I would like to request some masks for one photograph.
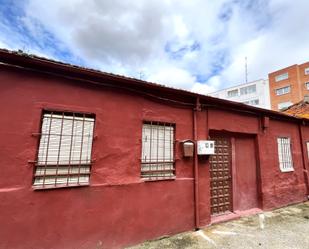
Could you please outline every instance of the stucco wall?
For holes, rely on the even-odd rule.
[[[95,248],[100,246],[104,248],[115,248],[168,234],[172,234],[194,228],[194,215],[193,158],[183,159],[179,142],[184,139],[193,139],[192,110],[174,107],[150,100],[144,97],[84,84],[50,76],[36,74],[20,70],[2,68],[0,74],[0,113],[1,117],[0,142],[1,171],[0,178],[0,247],[9,248]],[[90,187],[36,191],[32,190],[33,165],[27,162],[36,159],[38,136],[31,135],[40,131],[41,112],[44,108],[82,112],[88,112],[96,114],[93,154],[94,163],[92,167]],[[271,208],[303,200],[304,196],[304,179],[300,161],[300,143],[297,136],[297,125],[272,121],[271,126],[260,138],[262,148],[260,152],[261,172],[263,188],[264,208]],[[141,137],[143,120],[162,121],[176,123],[176,180],[169,181],[143,182],[140,178]],[[256,135],[260,133],[259,118],[233,112],[211,109],[197,113],[198,139],[207,139],[209,129],[228,132]],[[201,227],[210,223],[210,199],[208,158],[199,158],[199,207]],[[295,173],[281,173],[278,166],[274,136],[285,132],[292,135],[294,151]]]
[[[264,209],[268,209],[285,205],[299,201],[305,198],[306,189],[303,171],[303,167],[300,138],[299,134],[298,125],[293,123],[271,120],[269,128],[267,128],[265,132],[260,135],[260,159],[261,183],[263,195],[263,205]],[[290,137],[292,149],[292,156],[294,171],[290,172],[281,172],[279,166],[277,137]]]
[[[193,229],[194,225],[193,194],[193,160],[176,160],[176,173],[177,177],[175,181],[143,182],[140,177],[141,133],[143,120],[162,121],[176,123],[176,140],[192,138],[192,110],[178,109],[150,101],[144,98],[92,87],[85,87],[79,83],[71,82],[58,78],[38,77],[28,73],[1,72],[0,76],[1,85],[0,102],[0,114],[2,118],[0,134],[1,172],[0,178],[1,196],[0,204],[1,216],[0,240],[2,245],[9,248],[77,248],[91,248],[101,241],[105,247],[125,245],[167,234]],[[93,147],[93,158],[95,162],[92,167],[90,187],[36,191],[32,190],[33,165],[28,163],[28,160],[35,160],[37,149],[38,137],[31,135],[40,131],[40,121],[42,108],[49,108],[96,113],[95,133],[96,137]],[[177,142],[176,159],[180,159],[179,145]]]

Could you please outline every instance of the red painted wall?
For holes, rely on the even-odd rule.
[[[264,132],[266,133],[260,135],[260,164],[263,198],[263,207],[266,209],[270,209],[275,207],[282,206],[292,203],[304,200],[306,191],[305,180],[303,172],[303,166],[301,148],[301,143],[297,124],[286,122],[271,120],[270,123],[270,127]],[[294,170],[293,172],[281,172],[279,168],[279,164],[277,142],[277,136],[287,136],[291,138],[292,148],[292,155]]]
[[[1,71],[0,112],[1,117],[0,144],[1,171],[0,178],[0,209],[1,217],[0,238],[0,248],[93,248],[102,242],[103,248],[109,248],[136,243],[143,240],[187,230],[194,228],[193,176],[192,159],[176,161],[177,181],[144,182],[140,178],[141,133],[143,119],[176,123],[176,138],[180,140],[192,137],[192,110],[178,109],[149,101],[144,98],[81,85],[58,78],[40,77],[27,73],[16,73],[12,71]],[[33,191],[31,186],[32,182],[33,166],[26,161],[35,159],[37,148],[38,138],[30,135],[40,130],[41,109],[45,107],[68,110],[92,112],[96,114],[95,132],[97,136],[93,148],[93,158],[96,160],[92,168],[90,187],[51,190],[47,191]],[[180,159],[179,148],[177,148],[176,157]]]
[[[304,154],[304,158],[305,170],[304,175],[305,173],[305,178],[307,178],[307,182],[309,182],[309,150],[307,148],[307,143],[309,143],[309,127],[302,127],[303,144]],[[307,191],[307,192],[309,196],[309,191]]]
[[[248,134],[257,134],[259,131],[259,120],[256,116],[245,114],[235,113],[237,112],[226,111],[214,109],[210,109],[209,112],[209,129],[216,130],[214,131],[228,132],[232,132]]]
[[[270,209],[287,205],[293,203],[304,201],[306,198],[306,187],[302,161],[301,142],[297,123],[274,120],[271,120],[268,128],[262,130],[260,118],[249,114],[244,114],[233,112],[228,113],[221,110],[211,109],[209,112],[209,121],[208,119],[209,128],[214,132],[221,132],[226,134],[230,134],[236,138],[247,134],[252,136],[257,135],[258,143],[255,148],[258,154],[257,163],[258,166],[257,171],[258,186],[257,187],[259,203],[259,207],[266,209]],[[279,166],[277,139],[280,136],[290,136],[292,143],[292,152],[294,172],[281,172]],[[237,178],[245,178],[247,173],[239,169]],[[235,167],[244,169],[247,166],[245,160]],[[309,129],[305,126],[304,131],[304,138],[309,137],[308,133]],[[239,191],[246,192],[245,184]],[[238,199],[233,201],[237,203]]]
[[[19,70],[8,69],[2,66],[0,70],[0,114],[1,118],[0,141],[1,172],[0,177],[0,248],[116,248],[169,234],[194,229],[193,159],[183,159],[181,153],[180,140],[193,138],[192,110],[178,108],[152,101],[144,97],[84,84],[59,78]],[[95,162],[92,167],[91,178],[91,186],[87,187],[37,191],[32,190],[33,166],[27,160],[35,160],[39,138],[31,135],[40,131],[40,119],[43,108],[96,113],[95,133],[96,137],[93,147],[93,158]],[[281,132],[291,133],[296,151],[301,146],[297,136],[297,128],[294,124],[272,121],[269,130],[259,138],[263,146],[261,153],[261,171],[263,187],[264,207],[269,208],[304,200],[304,177],[300,162],[302,154],[294,151],[295,173],[280,173],[275,152],[276,145],[273,137]],[[171,122],[176,124],[176,181],[143,182],[140,178],[141,137],[143,120]],[[205,111],[197,113],[198,139],[208,138],[208,129],[255,134],[260,134],[259,119],[253,116],[210,109],[208,113]],[[210,223],[210,203],[208,158],[199,158],[199,201],[198,205],[201,227]],[[283,191],[284,199],[280,200]]]

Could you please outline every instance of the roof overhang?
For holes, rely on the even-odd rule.
[[[142,93],[167,96],[172,101],[179,102],[179,99],[184,99],[188,105],[186,106],[195,106],[197,97],[201,105],[209,108],[213,107],[223,109],[227,109],[233,111],[237,111],[259,116],[268,116],[274,118],[297,122],[302,121],[302,123],[309,124],[309,119],[295,117],[275,111],[251,106],[236,102],[221,99],[199,94],[184,90],[165,86],[163,85],[128,77],[117,75],[96,70],[73,65],[24,53],[21,51],[12,51],[4,49],[0,49],[0,63],[5,66],[16,67],[23,69],[46,73],[81,81],[87,84],[93,84],[110,87],[116,87],[128,90],[133,90],[138,93]]]

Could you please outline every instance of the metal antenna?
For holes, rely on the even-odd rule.
[[[247,61],[247,57],[245,57],[245,83],[248,83],[248,70]]]

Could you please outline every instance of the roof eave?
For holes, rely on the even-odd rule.
[[[242,103],[221,99],[195,93],[180,89],[177,89],[133,78],[103,72],[96,70],[81,67],[44,58],[33,55],[29,55],[22,52],[11,51],[4,49],[0,49],[0,62],[23,67],[27,68],[31,68],[45,72],[49,72],[52,71],[62,75],[73,75],[82,79],[82,77],[89,77],[116,82],[120,82],[124,85],[129,87],[132,86],[137,86],[142,89],[157,90],[189,97],[196,98],[200,98],[201,102],[204,102],[221,106],[222,104],[228,109],[235,109],[239,108],[241,110],[254,112],[260,115],[273,116],[290,120],[302,120],[305,122],[309,122],[309,120],[307,119],[295,117],[279,112],[246,105]]]

